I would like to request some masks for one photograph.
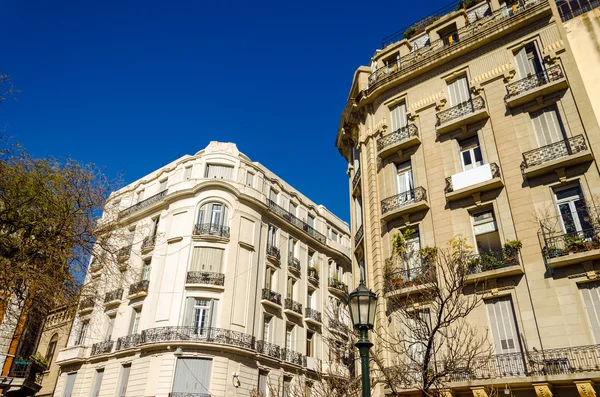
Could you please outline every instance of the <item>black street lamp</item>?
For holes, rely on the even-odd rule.
[[[369,362],[369,350],[373,345],[368,338],[368,331],[373,328],[374,324],[377,299],[377,295],[371,291],[365,286],[362,279],[359,285],[354,291],[350,293],[348,302],[352,323],[355,329],[360,330],[360,338],[355,345],[359,350],[361,358],[362,382],[362,393],[363,397],[370,397]]]

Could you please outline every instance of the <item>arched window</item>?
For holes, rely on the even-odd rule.
[[[203,205],[199,210],[196,224],[194,234],[199,235],[218,235],[222,237],[229,237],[229,227],[227,226],[228,220],[228,208],[222,203],[212,202]]]
[[[47,360],[48,364],[51,364],[56,348],[58,341],[58,335],[56,332],[51,338],[46,351],[45,359]]]

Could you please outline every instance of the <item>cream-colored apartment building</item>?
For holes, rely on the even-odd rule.
[[[60,397],[117,396],[121,397],[248,396],[254,388],[267,394],[271,389],[284,390],[300,383],[309,387],[311,378],[329,364],[329,349],[323,339],[348,319],[343,313],[348,290],[352,285],[350,251],[351,243],[348,225],[322,206],[315,204],[263,166],[240,153],[234,143],[211,142],[206,148],[193,155],[186,155],[114,193],[108,205],[118,205],[120,222],[128,233],[113,269],[95,264],[92,257],[85,284],[95,287],[97,299],[85,298],[80,302],[67,347],[57,353],[60,374],[54,395]],[[335,353],[331,360],[340,360]]]
[[[361,66],[355,72],[347,104],[342,115],[336,145],[348,161],[354,264],[363,268],[368,286],[382,297],[418,291],[418,280],[405,285],[386,280],[383,266],[392,253],[391,236],[409,227],[415,231],[412,242],[416,247],[435,246],[444,247],[456,235],[464,235],[477,255],[496,256],[495,266],[472,269],[469,280],[485,282],[485,300],[467,319],[492,343],[495,355],[485,370],[464,375],[448,385],[451,394],[484,396],[490,384],[500,388],[500,394],[519,396],[594,396],[600,371],[600,242],[595,202],[600,194],[600,177],[595,155],[600,149],[600,131],[587,93],[600,87],[586,86],[576,65],[554,0],[482,0],[456,4],[385,39],[381,50],[375,52],[369,66]],[[507,261],[501,251],[503,243],[514,240],[522,242],[519,261]],[[399,279],[410,280],[419,269],[406,268]],[[386,323],[386,298],[378,316]],[[380,395],[390,391],[381,386],[375,391]]]

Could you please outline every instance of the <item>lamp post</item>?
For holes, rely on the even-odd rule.
[[[364,280],[361,280],[359,286],[352,292],[349,295],[348,303],[352,322],[354,328],[360,331],[360,337],[355,345],[359,350],[361,358],[362,386],[362,397],[370,397],[369,362],[369,349],[374,345],[368,338],[368,331],[373,328],[374,324],[377,299],[377,295],[368,289],[364,284]]]

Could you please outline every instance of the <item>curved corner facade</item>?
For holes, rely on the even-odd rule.
[[[350,252],[351,245],[348,226],[322,206],[316,205],[264,167],[239,152],[234,144],[214,142],[194,156],[185,156],[113,194],[110,201],[118,206],[128,239],[124,242],[114,269],[98,268],[92,260],[85,282],[95,288],[97,299],[82,299],[69,339],[68,348],[59,351],[57,361],[61,370],[55,396],[88,396],[91,392],[101,396],[247,396],[252,389],[265,390],[267,381],[279,388],[307,380],[330,362],[330,352],[323,339],[336,325],[347,321],[343,314],[348,289],[352,287]]]

